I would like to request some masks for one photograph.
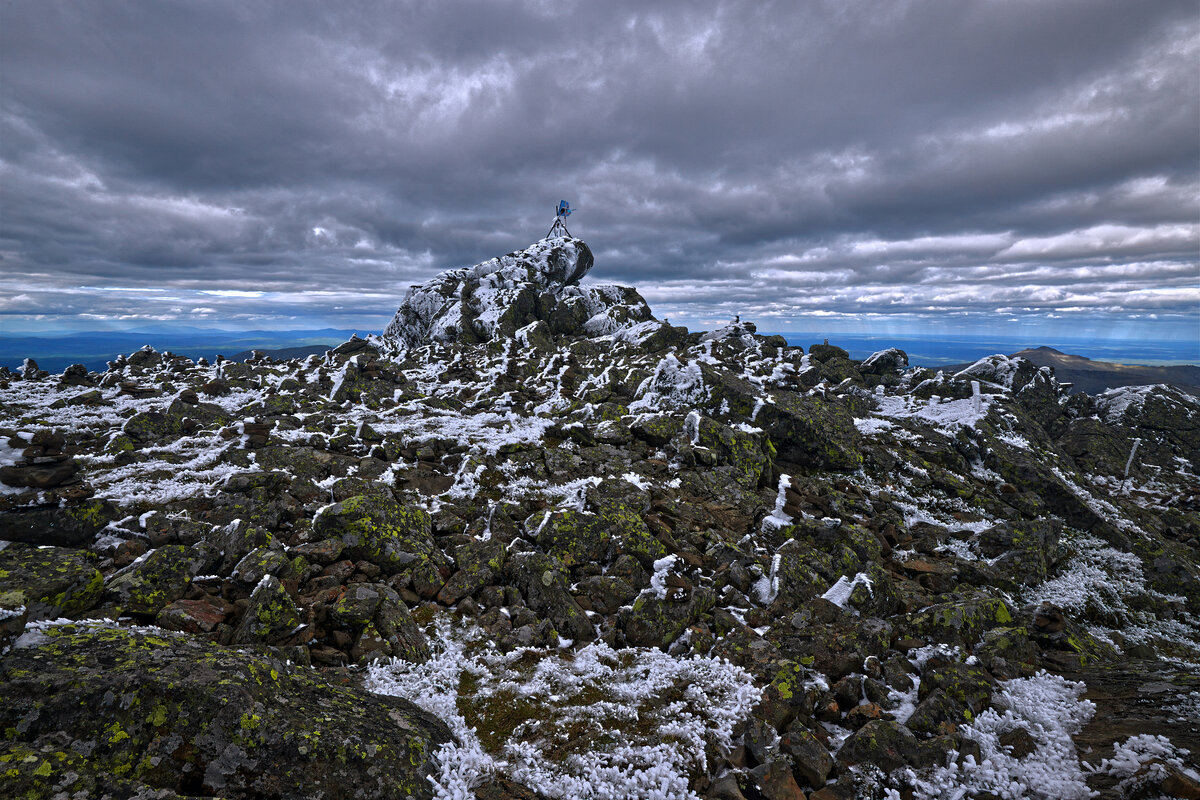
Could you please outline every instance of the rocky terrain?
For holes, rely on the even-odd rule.
[[[997,355],[953,373],[911,367],[895,348],[856,362],[834,344],[792,347],[744,322],[701,334],[657,320],[635,289],[579,282],[594,264],[583,241],[555,239],[412,287],[385,333],[301,359],[199,362],[145,347],[94,373],[77,366],[52,376],[34,364],[0,376],[0,764],[8,797],[744,798],[748,799],[1200,797],[1195,755],[1200,749],[1200,400],[1163,385],[1070,395],[1048,368]]]

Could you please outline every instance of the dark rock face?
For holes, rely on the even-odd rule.
[[[64,507],[33,506],[9,510],[0,515],[0,539],[42,546],[79,547],[90,545],[97,534],[117,514],[109,502],[94,500]]]
[[[208,644],[179,634],[154,634],[104,627],[60,627],[31,633],[0,659],[0,726],[16,735],[6,736],[8,753],[36,753],[36,761],[23,761],[20,796],[51,796],[57,787],[74,790],[68,773],[85,774],[87,782],[115,796],[130,796],[139,789],[165,789],[180,795],[212,795],[231,798],[430,798],[431,754],[451,736],[442,723],[404,701],[326,682],[311,671]]]

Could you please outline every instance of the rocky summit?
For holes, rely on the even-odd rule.
[[[1052,372],[1023,359],[992,355],[954,373],[915,368],[894,348],[857,362],[829,342],[800,348],[743,322],[699,333],[658,320],[634,288],[580,283],[595,261],[583,241],[558,237],[410,288],[386,332],[301,359],[204,362],[145,347],[94,373],[76,365],[55,376],[28,362],[20,374],[0,370],[0,766],[5,796],[28,798],[720,798],[724,800],[1200,797],[1200,400],[1163,385],[1071,394]]]

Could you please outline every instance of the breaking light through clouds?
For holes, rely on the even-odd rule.
[[[1200,340],[1200,17],[1193,2],[966,2],[759,4],[724,2],[403,2],[342,8],[319,3],[81,4],[16,0],[0,13],[0,332],[61,331],[159,322],[232,328],[383,327],[408,284],[530,244],[550,227],[552,206],[565,197],[578,209],[569,226],[596,251],[595,280],[636,285],[662,318],[704,328],[739,314],[766,329],[996,333],[1018,323],[1022,330]]]

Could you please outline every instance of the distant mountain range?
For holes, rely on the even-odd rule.
[[[35,358],[40,368],[56,373],[75,363],[81,363],[90,370],[104,371],[107,362],[119,354],[130,354],[149,342],[160,351],[169,351],[195,359],[202,357],[212,360],[218,353],[241,361],[254,349],[319,348],[319,352],[346,341],[353,333],[366,334],[364,330],[322,329],[271,331],[262,330],[242,331],[209,330],[198,328],[172,328],[160,330],[146,329],[126,331],[89,331],[54,337],[14,336],[0,335],[0,365],[12,369],[19,368],[26,357]]]
[[[1155,384],[1169,384],[1194,394],[1200,394],[1200,367],[1191,365],[1165,366],[1128,365],[1094,360],[1081,356],[1063,353],[1051,347],[1042,346],[1023,350],[1011,355],[1022,357],[1039,366],[1052,366],[1058,381],[1073,384],[1073,390],[1093,394],[1121,386]]]

